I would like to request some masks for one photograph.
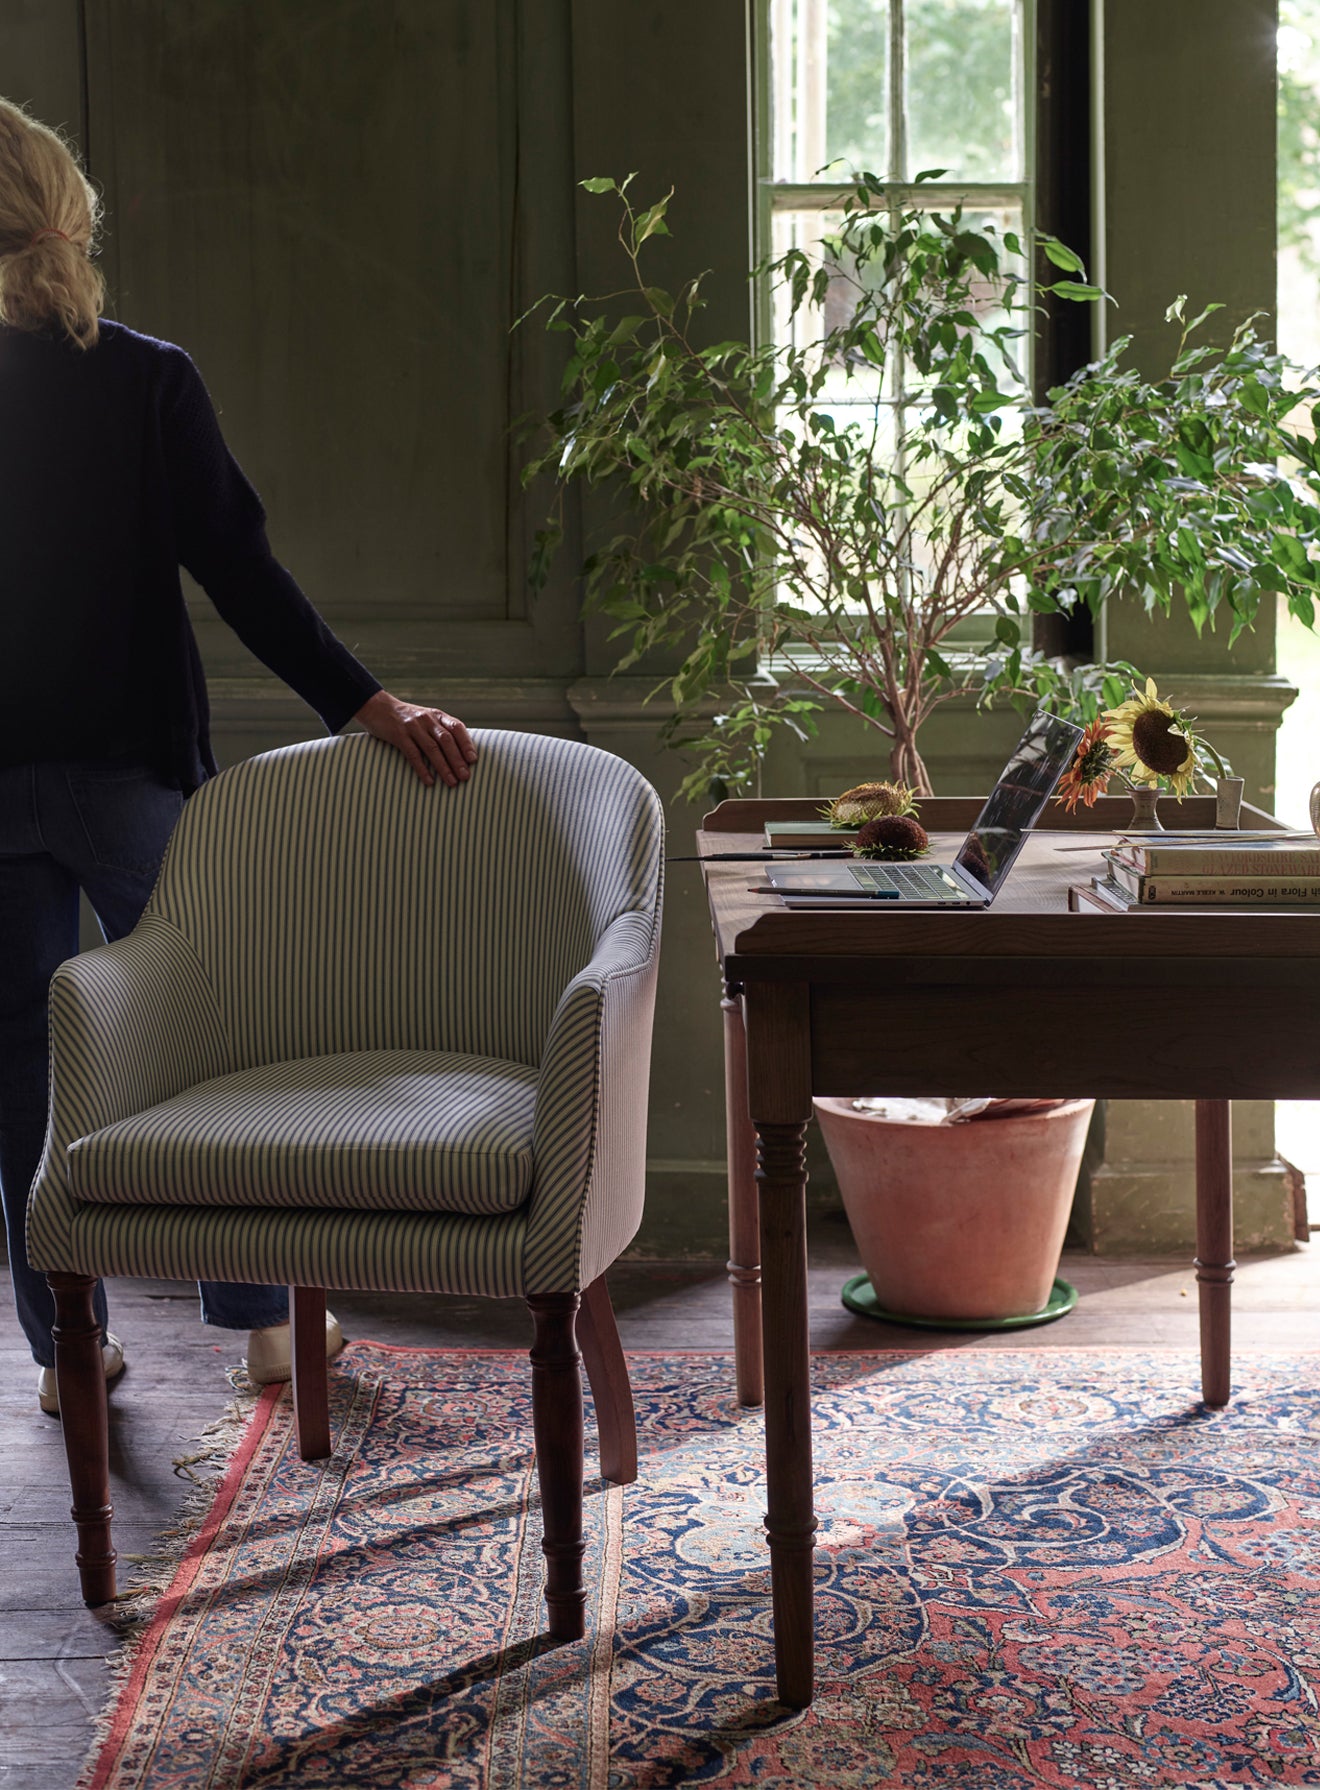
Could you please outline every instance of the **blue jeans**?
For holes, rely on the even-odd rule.
[[[48,985],[57,966],[79,950],[79,887],[85,891],[107,941],[131,932],[146,905],[183,797],[139,762],[101,761],[0,767],[0,1178],[12,1279],[19,1320],[38,1364],[53,1366],[54,1304],[45,1277],[28,1264],[25,1235],[26,1201],[42,1155],[48,1118]],[[263,1328],[288,1321],[287,1288],[203,1282],[200,1286],[202,1322],[234,1329]],[[97,1285],[96,1312],[104,1330],[107,1316],[104,1287]]]

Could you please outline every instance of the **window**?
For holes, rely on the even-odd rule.
[[[760,0],[758,252],[777,257],[796,247],[815,257],[822,237],[838,227],[847,169],[860,168],[880,177],[895,209],[914,206],[947,214],[960,204],[969,223],[1026,239],[1031,210],[1031,74],[1035,0]],[[858,375],[828,379],[818,405],[839,423],[864,419],[880,438],[901,441],[923,396],[919,383],[900,360],[888,370],[886,390],[872,389]],[[818,314],[791,318],[785,295],[764,290],[757,296],[760,339],[807,347],[796,331],[819,322]],[[1008,373],[1000,389],[1029,393],[1032,370],[1024,341],[1019,383]],[[989,632],[970,618],[954,631],[969,644]],[[994,312],[997,295],[987,286],[984,307]]]
[[[811,247],[829,227],[829,215],[839,202],[839,179],[830,180],[828,163],[852,164],[883,177],[895,201],[946,211],[961,202],[970,216],[1022,234],[1031,220],[1031,112],[1024,100],[1031,87],[1032,0],[761,0],[763,56],[760,83],[759,236],[762,253],[781,253],[790,246]],[[759,321],[764,333],[776,328],[766,303]],[[917,173],[945,170],[940,179],[914,184]]]

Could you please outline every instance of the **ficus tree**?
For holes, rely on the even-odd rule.
[[[1320,472],[1311,438],[1296,425],[1299,404],[1320,394],[1294,383],[1248,322],[1222,351],[1199,345],[1194,334],[1212,308],[1183,324],[1167,378],[1151,384],[1123,366],[1125,341],[1033,406],[1022,365],[1031,319],[1023,242],[965,214],[896,205],[876,176],[859,173],[818,245],[790,248],[753,272],[771,285],[778,314],[774,342],[702,341],[700,276],[671,291],[647,280],[645,244],[668,230],[669,196],[638,207],[627,180],[586,180],[586,190],[618,205],[623,285],[607,297],[541,300],[546,328],[569,338],[559,407],[527,423],[535,444],[524,481],[553,480],[550,513],[537,538],[532,580],[541,582],[563,538],[563,502],[574,484],[603,489],[619,521],[585,560],[586,605],[613,618],[622,670],[662,648],[669,655],[667,736],[694,756],[687,792],[746,781],[779,726],[809,734],[823,705],[840,705],[886,737],[891,775],[921,793],[930,791],[918,734],[934,709],[957,696],[1050,703],[1087,719],[1118,699],[1133,667],[1051,664],[1029,647],[1030,613],[1129,599],[1164,608],[1184,600],[1199,627],[1226,608],[1234,631],[1250,624],[1262,591],[1282,590],[1295,613],[1312,620]],[[1049,291],[1084,304],[1102,300],[1075,253],[1041,234],[1034,243],[1053,273]],[[983,629],[980,647],[958,644],[971,620]]]

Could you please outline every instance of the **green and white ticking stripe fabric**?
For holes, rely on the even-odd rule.
[[[186,805],[147,911],[133,935],[65,963],[52,983],[52,1109],[46,1151],[29,1210],[29,1253],[41,1269],[504,1295],[577,1289],[593,1280],[636,1233],[643,1197],[646,1101],[661,901],[663,822],[656,792],[623,760],[575,742],[524,734],[476,733],[481,759],[462,789],[425,788],[395,751],[363,735],[294,746],[246,762],[204,786]]]
[[[73,1144],[69,1152],[69,1181],[75,1199],[162,1204],[241,1205],[491,1213],[515,1210],[530,1192],[537,1073],[521,1065],[451,1053],[370,1051],[297,1059],[217,1077]]]

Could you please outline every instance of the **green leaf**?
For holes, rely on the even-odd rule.
[[[635,338],[637,330],[649,319],[641,315],[630,315],[622,318],[613,328],[606,339],[606,346],[612,347]]]
[[[612,177],[592,177],[580,181],[579,185],[588,192],[594,194],[600,194],[620,191],[617,183]]]
[[[1225,308],[1223,302],[1213,302],[1206,305],[1192,321],[1186,325],[1186,333],[1190,334],[1212,313]]]
[[[1037,239],[1051,263],[1066,272],[1084,273],[1084,263],[1078,255],[1055,237],[1041,233]]]
[[[1295,576],[1305,576],[1311,569],[1306,549],[1294,535],[1280,534],[1275,536],[1271,546],[1272,557],[1281,568]]]
[[[1103,289],[1096,286],[1069,280],[1061,280],[1045,286],[1044,290],[1076,302],[1092,302],[1104,299],[1107,295]]]
[[[667,225],[664,220],[668,202],[667,196],[637,216],[635,224],[635,241],[638,246],[652,236],[658,234],[670,235]]]

